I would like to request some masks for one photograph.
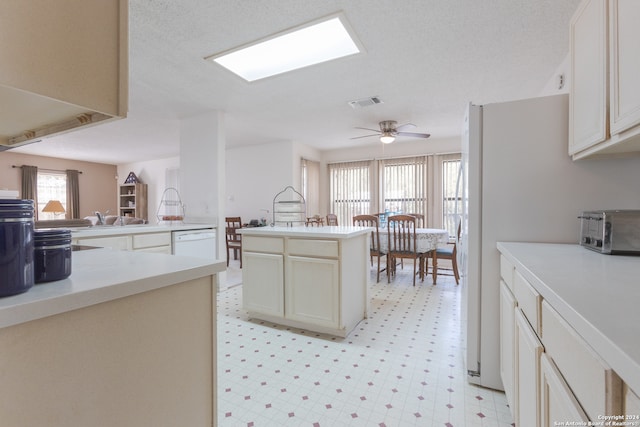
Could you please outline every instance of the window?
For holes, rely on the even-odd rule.
[[[366,161],[361,162],[349,162],[345,163],[329,164],[330,188],[330,211],[338,216],[338,224],[346,225],[351,224],[352,217],[356,215],[369,213],[371,209],[370,171],[372,162]]]
[[[443,222],[444,228],[448,230],[450,236],[456,236],[457,232],[457,224],[459,219],[461,202],[460,179],[460,167],[461,161],[457,159],[455,160],[444,160],[442,163],[442,184],[443,206]]]
[[[451,236],[455,236],[460,206],[460,196],[458,192],[458,178],[460,167],[460,154],[439,154],[434,155],[329,164],[330,210],[337,215],[340,224],[350,224],[354,215],[363,214],[374,214],[387,211],[393,213],[409,213],[425,215],[424,227],[446,228]]]
[[[65,172],[47,171],[38,171],[37,178],[37,200],[38,220],[62,219],[66,216],[63,214],[57,214],[41,211],[50,200],[57,200],[61,202],[66,212],[67,208],[67,177]]]
[[[426,166],[425,157],[416,157],[414,158],[390,159],[381,161],[381,189],[383,208],[383,212],[400,213],[414,213],[424,215],[426,214],[426,203],[427,199],[426,184]]]

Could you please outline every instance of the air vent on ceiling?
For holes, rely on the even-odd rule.
[[[357,109],[383,103],[383,101],[378,97],[367,97],[369,98],[365,98],[348,102],[348,103],[353,109]]]

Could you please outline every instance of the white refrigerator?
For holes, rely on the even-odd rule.
[[[459,267],[461,271],[461,313],[464,357],[469,382],[496,389],[503,389],[499,367],[499,254],[496,247],[498,241],[577,243],[579,230],[578,216],[583,210],[604,209],[640,209],[640,161],[639,157],[572,161],[568,154],[568,94],[480,106],[469,105],[463,130],[461,179],[462,230],[459,246]]]

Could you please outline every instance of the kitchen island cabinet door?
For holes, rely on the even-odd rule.
[[[334,259],[328,259],[294,256],[288,256],[287,261],[287,281],[285,306],[288,319],[334,328],[340,328],[340,296],[339,261]]]
[[[284,255],[243,251],[243,301],[244,307],[247,311],[280,317],[284,316]]]

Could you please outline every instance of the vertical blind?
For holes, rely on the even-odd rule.
[[[417,157],[381,160],[380,165],[381,189],[381,199],[383,203],[384,212],[399,213],[407,214],[412,213],[426,215],[427,192],[426,189],[427,180],[426,167],[426,156]]]
[[[330,211],[338,216],[338,224],[346,225],[351,224],[353,216],[362,214],[366,214],[370,212],[372,207],[371,198],[371,161],[336,163],[328,165],[330,182]]]
[[[363,214],[375,214],[387,211],[391,213],[410,213],[424,215],[424,227],[446,228],[452,236],[455,235],[459,207],[456,203],[459,196],[456,185],[460,166],[460,154],[444,154],[354,162],[329,164],[330,211],[336,214],[341,224],[350,224],[354,215]]]

